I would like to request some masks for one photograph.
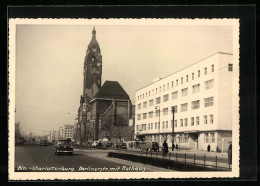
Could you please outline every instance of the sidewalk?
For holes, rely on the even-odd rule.
[[[188,154],[194,154],[202,156],[204,156],[202,155],[215,157],[217,156],[219,158],[228,158],[228,154],[225,151],[225,154],[224,152],[222,157],[222,154],[223,153],[218,152],[212,152],[202,151],[196,150],[180,149],[174,149],[174,151],[171,151],[173,150],[169,148],[169,152],[173,153]],[[131,151],[140,152],[141,150],[137,148],[129,148],[124,150]],[[146,152],[144,151],[143,151],[144,153]],[[160,150],[161,152],[161,149]]]

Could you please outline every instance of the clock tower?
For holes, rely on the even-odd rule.
[[[87,105],[85,106],[89,105],[90,100],[93,99],[96,94],[101,87],[102,64],[102,57],[99,45],[96,39],[96,33],[95,26],[92,31],[92,38],[88,46],[88,47],[85,58],[84,65],[84,70],[83,74],[84,78],[83,87],[84,103]]]

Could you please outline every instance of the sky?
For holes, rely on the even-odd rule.
[[[24,133],[28,133],[31,131],[35,134],[47,134],[49,130],[53,130],[65,124],[74,124],[79,105],[80,96],[83,92],[83,68],[87,47],[91,39],[92,33],[93,25],[17,25],[16,30],[16,67],[15,104],[16,110],[15,117],[15,121],[20,121]],[[134,105],[135,103],[135,91],[151,83],[156,77],[164,77],[188,66],[213,54],[219,52],[233,53],[233,33],[232,26],[161,25],[96,25],[96,37],[101,49],[102,61],[102,84],[107,80],[118,81],[129,95]]]

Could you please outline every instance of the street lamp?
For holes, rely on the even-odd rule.
[[[160,106],[156,106],[155,109],[156,111],[158,109],[159,114],[159,118],[158,129],[159,133],[158,131],[158,143],[160,143]]]

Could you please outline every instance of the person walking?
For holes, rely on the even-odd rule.
[[[228,163],[231,164],[232,164],[232,143],[233,142],[229,141],[228,155]]]
[[[167,140],[164,140],[163,147],[163,153],[165,157],[168,152],[168,145],[166,141]]]
[[[175,145],[176,144],[172,143],[172,151],[174,151]]]
[[[210,151],[210,145],[208,143],[207,150],[209,153]]]

